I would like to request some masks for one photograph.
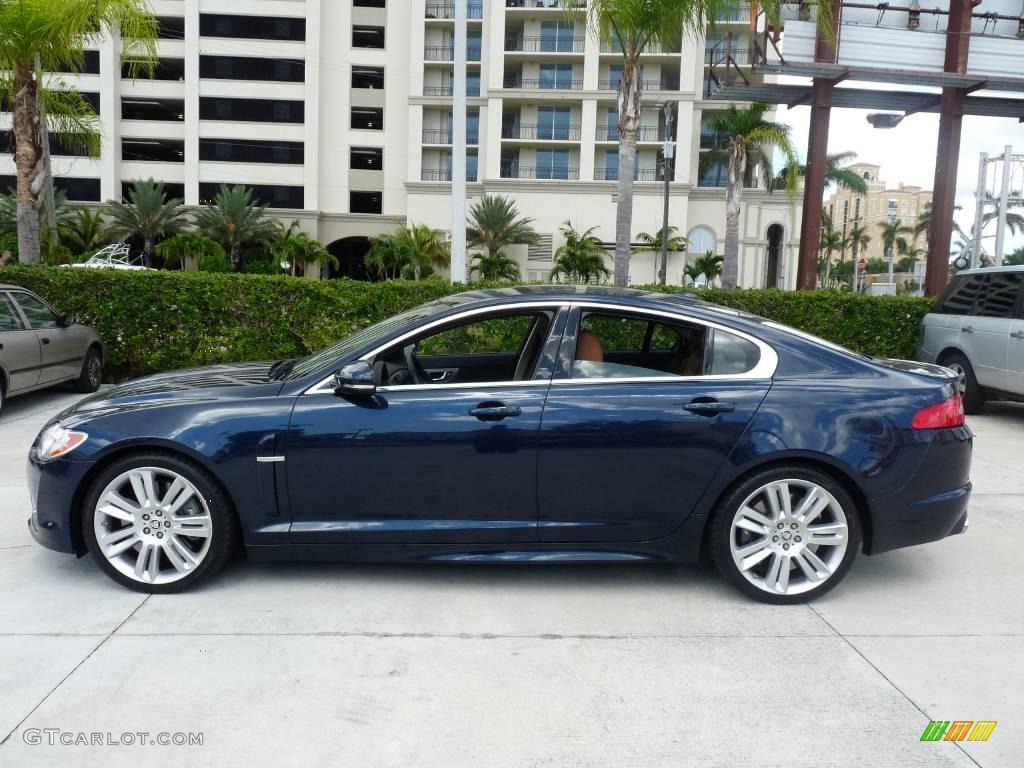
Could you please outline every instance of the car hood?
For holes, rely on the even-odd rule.
[[[226,397],[263,396],[277,394],[283,383],[268,376],[272,362],[255,362],[222,364],[175,371],[138,378],[109,388],[105,388],[75,404],[61,413],[58,418],[63,421],[94,417],[115,411],[151,407],[182,401],[214,400]]]

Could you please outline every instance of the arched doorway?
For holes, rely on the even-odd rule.
[[[369,238],[365,236],[353,236],[336,240],[327,246],[327,250],[338,259],[339,264],[338,268],[331,267],[325,267],[327,278],[338,278],[345,277],[356,280],[373,281],[376,277],[368,273],[365,263],[365,258],[371,247]]]
[[[781,278],[780,269],[782,260],[783,230],[782,225],[777,223],[769,226],[766,234],[768,243],[767,248],[765,283],[765,288],[775,288],[780,287]]]

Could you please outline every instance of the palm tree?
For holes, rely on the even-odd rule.
[[[485,195],[470,208],[467,226],[467,243],[469,247],[483,249],[488,257],[493,257],[509,245],[520,244],[535,244],[539,238],[532,226],[533,219],[528,217],[520,217],[514,201],[504,196]]]
[[[697,281],[703,273],[703,267],[696,263],[685,265],[684,270],[685,277],[689,277],[691,285],[695,286]]]
[[[471,267],[471,272],[478,272],[483,280],[499,281],[501,280],[518,281],[521,277],[519,265],[515,261],[499,251],[496,255],[490,256],[483,254],[474,255]]]
[[[436,268],[441,267],[449,267],[451,260],[451,247],[442,233],[424,224],[418,225],[411,223],[399,232],[400,237],[407,240],[411,248],[410,253],[413,270],[414,280],[419,281],[424,267]]]
[[[661,253],[662,241],[666,229],[662,227],[656,231],[653,235],[646,232],[641,232],[636,235],[634,241],[643,244],[633,249],[635,253],[648,252]],[[666,260],[669,252],[685,252],[688,245],[688,238],[675,234],[679,228],[669,225],[668,231]],[[667,263],[662,263],[658,273],[658,280],[662,285],[666,285],[667,275]]]
[[[120,239],[137,236],[143,239],[143,258],[146,266],[152,266],[153,249],[156,239],[176,234],[184,228],[186,220],[181,198],[167,199],[163,183],[149,180],[134,182],[127,192],[128,202],[118,201],[107,201],[106,212],[110,220],[110,234]]]
[[[446,242],[442,234],[426,225],[410,224],[394,232],[386,233],[371,238],[371,248],[365,259],[366,266],[376,271],[378,277],[385,279],[397,279],[406,267],[411,271],[414,279],[418,281],[425,267],[445,267],[450,265],[450,244]]]
[[[913,237],[915,241],[921,234],[927,234],[930,229],[933,205],[932,201],[929,200],[924,203],[913,226]],[[952,226],[952,232],[962,234],[962,229],[954,219]],[[961,210],[961,206],[954,204],[954,211]]]
[[[853,225],[848,232],[846,242],[846,246],[852,248],[853,254],[852,254],[854,265],[853,274],[854,288],[856,284],[859,266],[859,256],[861,249],[866,248],[870,242],[871,238],[867,233],[867,228],[859,223],[859,221],[854,221]]]
[[[12,142],[16,171],[17,214],[20,260],[26,263],[39,262],[41,241],[39,211],[51,188],[52,179],[47,178],[43,155],[43,128],[61,134],[64,142],[92,152],[98,149],[98,121],[92,108],[78,91],[59,87],[49,89],[40,87],[43,72],[79,72],[83,67],[85,46],[96,43],[106,28],[119,30],[123,58],[131,62],[132,74],[152,68],[156,61],[157,22],[146,0],[10,0],[0,3],[0,74],[0,100],[11,102],[13,115]],[[42,125],[40,105],[46,113],[46,126]]]
[[[271,253],[277,263],[287,263],[291,275],[296,276],[297,265],[301,264],[304,268],[309,264],[318,264],[327,263],[337,269],[339,265],[337,258],[328,252],[320,242],[310,237],[302,231],[298,220],[293,220],[286,229],[280,222],[274,221],[278,237],[271,245]]]
[[[220,244],[209,238],[195,233],[181,233],[168,238],[155,246],[155,253],[164,260],[164,267],[177,266],[184,268],[187,260],[191,259],[198,268],[202,269],[218,262],[227,265],[225,269],[230,269],[230,264],[224,251]],[[214,271],[223,271],[219,269]]]
[[[826,186],[831,185],[861,195],[867,194],[867,183],[862,175],[843,165],[857,157],[857,153],[852,151],[827,154],[825,176]],[[783,169],[772,179],[772,186],[785,187],[786,183],[787,170]],[[799,177],[806,177],[807,165],[797,165],[797,173]]]
[[[401,274],[401,270],[412,262],[412,248],[408,241],[399,237],[397,232],[380,234],[370,238],[371,247],[365,257],[364,262],[368,271],[372,271],[381,279],[396,279]]]
[[[554,252],[554,267],[550,274],[552,280],[563,276],[573,282],[588,283],[594,278],[606,278],[612,274],[604,265],[604,250],[599,239],[593,234],[597,227],[592,227],[582,232],[574,228],[569,220],[565,220],[560,229],[565,242]]]
[[[827,281],[830,275],[833,253],[842,249],[845,243],[841,233],[835,230],[832,225],[831,218],[825,219],[825,225],[821,232],[819,242],[819,251],[824,253],[824,271],[823,278]]]
[[[222,184],[212,204],[208,204],[199,211],[194,220],[200,233],[220,243],[229,254],[235,270],[240,272],[244,266],[244,249],[267,245],[273,241],[275,234],[274,221],[265,215],[265,207],[256,203],[251,189],[241,186],[228,187]]]
[[[907,248],[908,243],[904,235],[913,235],[913,228],[903,224],[901,220],[897,218],[890,222],[877,222],[876,226],[881,230],[881,236],[883,243],[883,252],[886,257],[889,268],[890,282],[892,282],[892,276],[894,248],[898,248],[902,253]]]
[[[730,3],[726,0],[589,0],[586,11],[589,25],[600,40],[609,41],[622,56],[622,74],[618,84],[617,109],[618,113],[619,163],[617,198],[614,285],[628,286],[637,131],[640,125],[641,83],[640,56],[646,46],[659,46],[669,49],[679,46],[682,36],[693,37],[704,34],[708,23]],[[571,1],[564,3],[572,15],[578,14],[578,3]]]
[[[707,251],[704,255],[696,258],[693,265],[696,271],[697,277],[704,276],[707,287],[711,286],[715,278],[722,274],[723,266],[723,257],[715,254],[711,251]]]
[[[71,215],[58,226],[60,241],[65,245],[76,255],[85,255],[90,254],[109,244],[110,236],[107,225],[101,212],[82,207],[73,209]]]
[[[738,280],[739,258],[739,222],[742,192],[747,176],[748,165],[752,163],[761,166],[766,185],[773,176],[771,157],[767,148],[776,148],[786,156],[786,188],[791,192],[795,190],[798,169],[795,150],[791,142],[789,126],[765,120],[765,116],[774,106],[763,103],[753,103],[743,109],[731,104],[726,110],[715,112],[705,116],[704,123],[718,138],[714,149],[703,157],[702,163],[716,163],[728,160],[728,179],[726,189],[726,228],[722,280],[723,288],[735,288]]]

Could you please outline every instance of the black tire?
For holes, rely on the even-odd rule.
[[[237,518],[227,495],[217,480],[204,468],[192,461],[172,453],[157,451],[148,451],[131,454],[116,460],[101,471],[94,479],[85,498],[82,510],[82,528],[88,548],[101,569],[116,582],[135,591],[157,594],[175,593],[189,589],[218,572],[232,554],[239,536]],[[209,511],[211,532],[209,548],[199,565],[192,571],[172,582],[157,584],[144,582],[126,575],[116,568],[102,553],[97,541],[94,519],[99,498],[104,489],[120,475],[131,469],[141,467],[163,468],[178,474],[192,484],[202,497]]]
[[[79,377],[73,383],[75,389],[82,393],[92,393],[98,389],[102,381],[102,353],[95,345],[87,351]]]
[[[709,548],[716,570],[728,581],[745,594],[759,601],[772,604],[799,604],[818,598],[836,586],[845,576],[861,547],[862,536],[857,507],[842,485],[829,475],[816,469],[799,465],[776,465],[743,478],[726,491],[713,510],[709,533]],[[805,481],[819,486],[830,493],[841,508],[847,527],[846,550],[838,565],[822,583],[795,594],[777,594],[757,586],[746,578],[734,560],[730,545],[733,534],[733,518],[750,495],[769,483],[784,480]],[[792,573],[800,574],[795,565],[783,560]]]
[[[976,414],[981,412],[986,402],[986,394],[978,382],[969,360],[962,354],[958,352],[952,352],[945,356],[940,364],[948,367],[959,375],[961,382],[961,392],[964,410],[968,414]]]
[[[0,375],[0,417],[2,417],[6,394],[6,388],[4,380],[2,375]]]

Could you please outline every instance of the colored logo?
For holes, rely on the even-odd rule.
[[[924,741],[987,741],[997,725],[997,721],[930,721],[919,740]]]

